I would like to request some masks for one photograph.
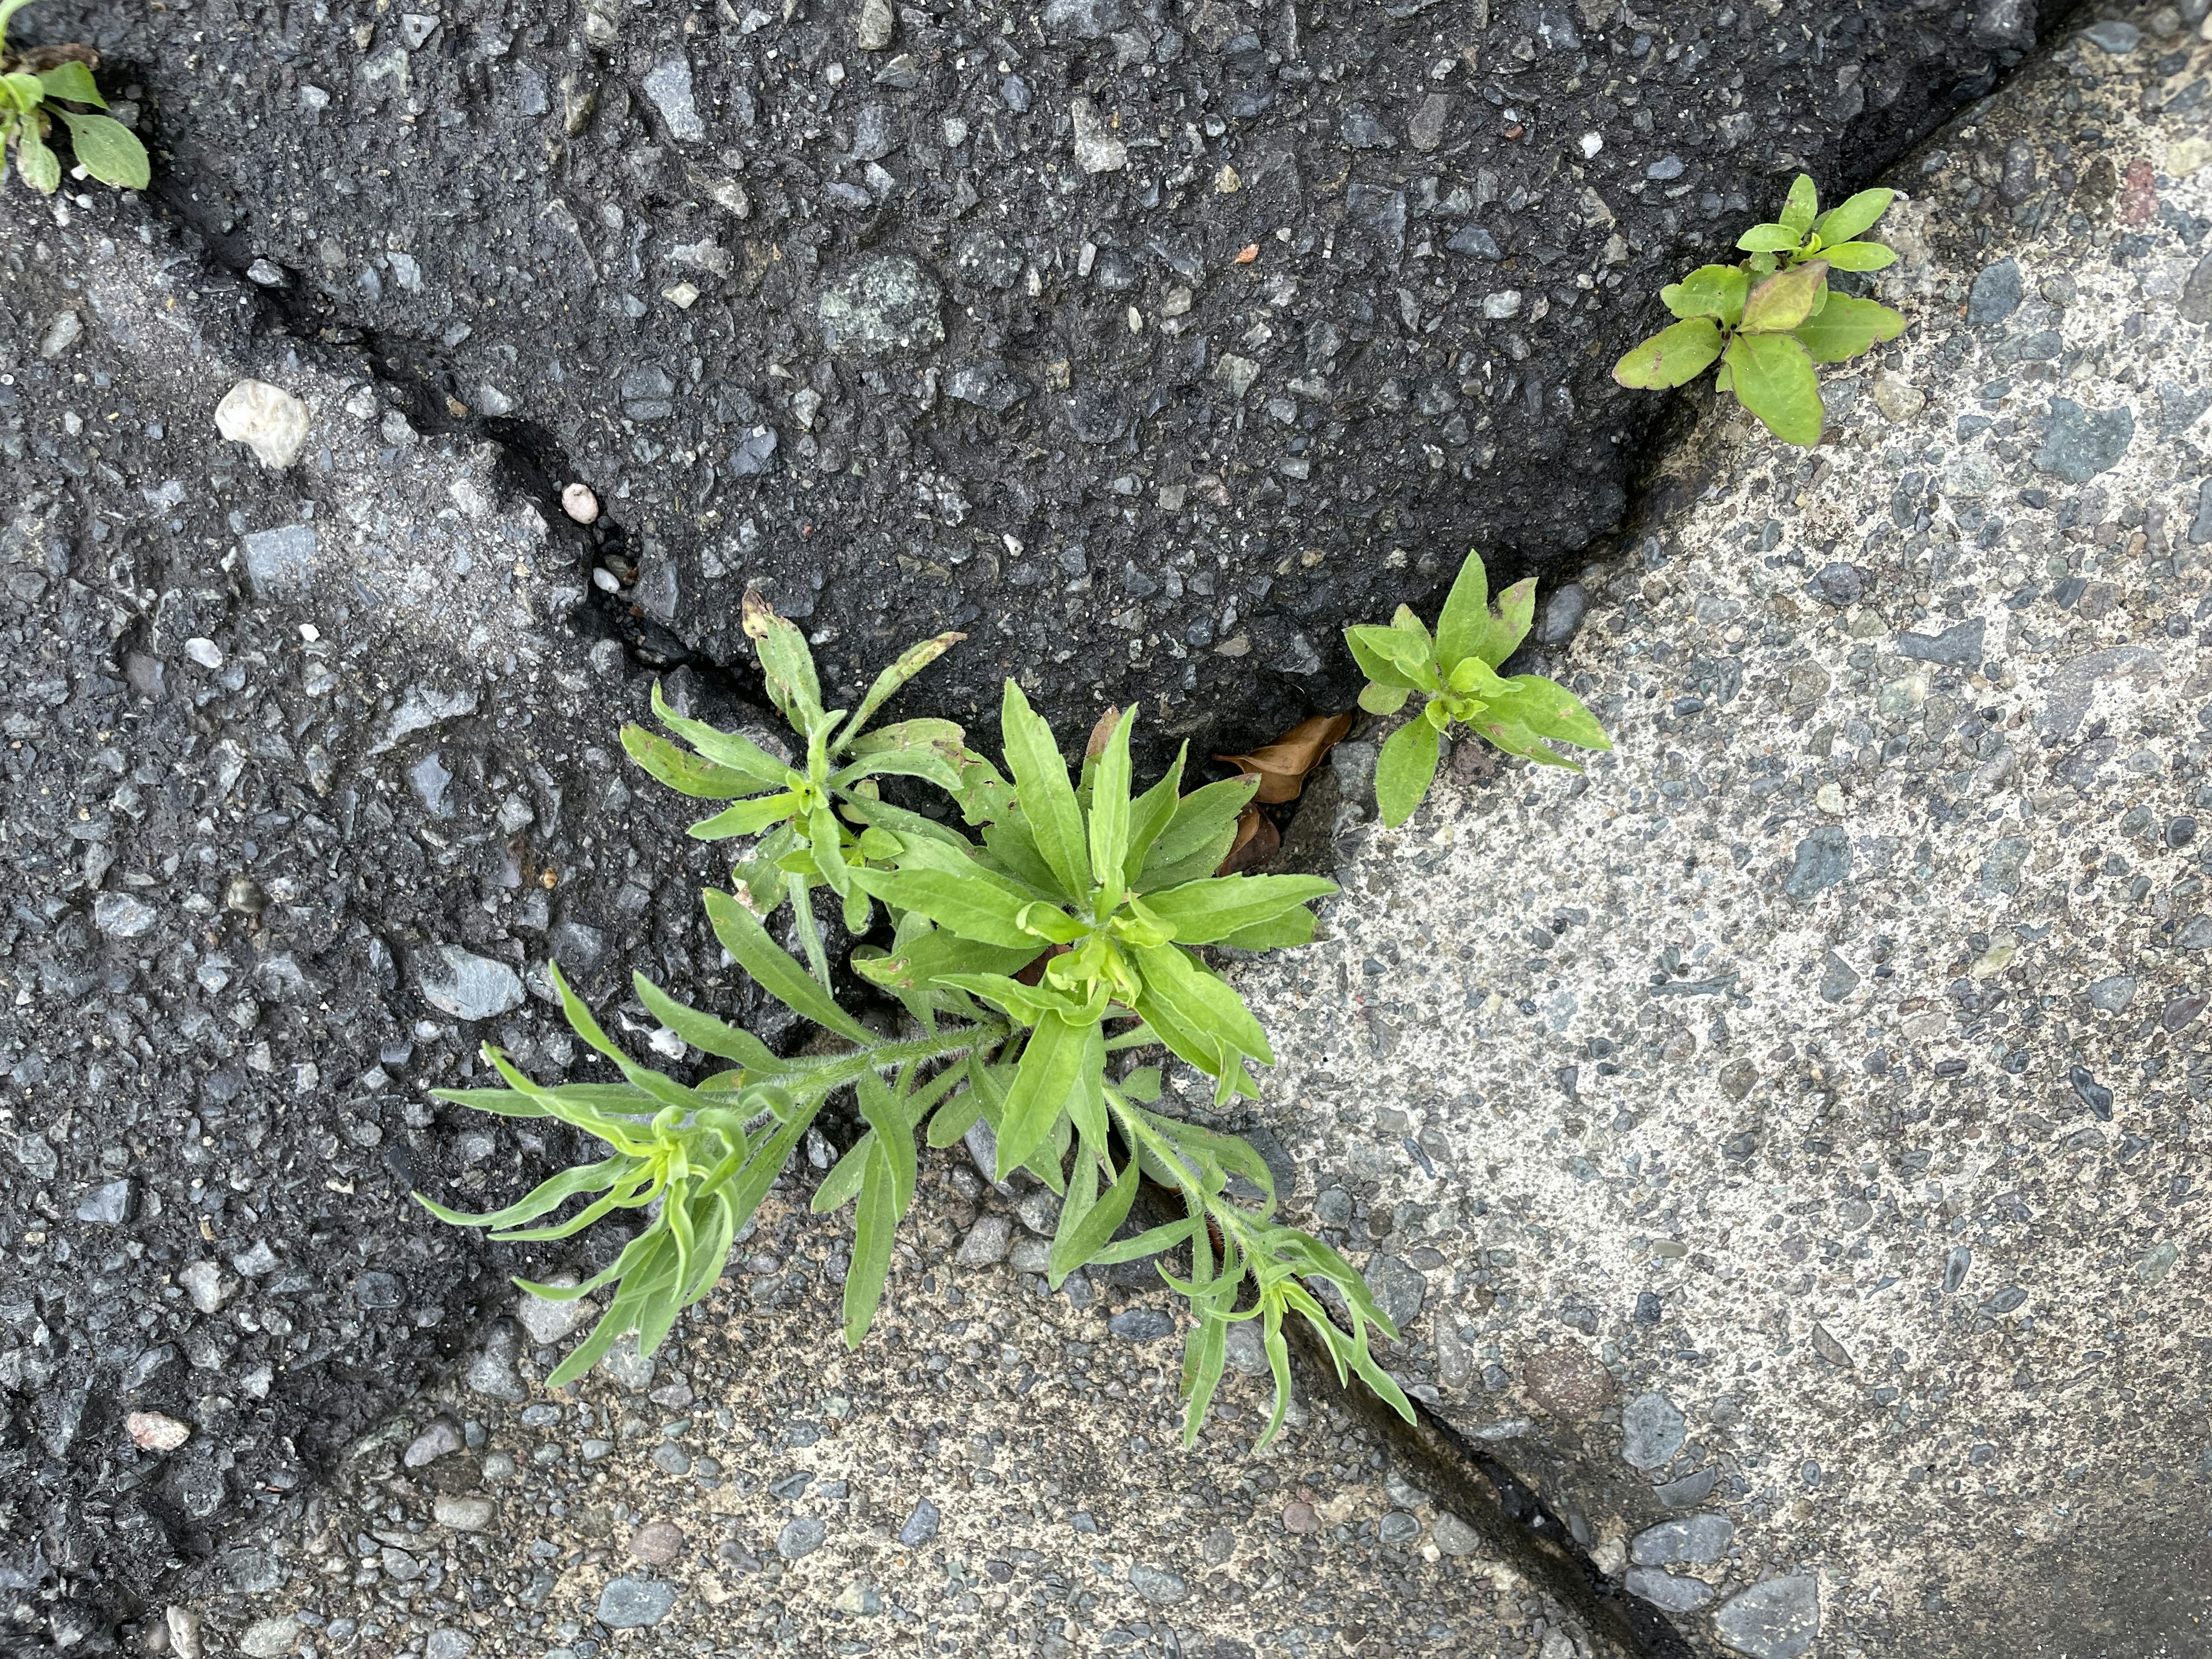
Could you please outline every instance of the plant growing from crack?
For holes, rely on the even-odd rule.
[[[631,727],[625,745],[653,775],[691,795],[755,802],[770,831],[814,974],[772,939],[744,896],[709,890],[704,905],[721,946],[763,988],[826,1036],[791,1059],[634,975],[635,994],[677,1037],[732,1066],[690,1085],[631,1060],[554,969],[570,1026],[621,1072],[622,1083],[538,1085],[491,1046],[483,1052],[506,1088],[439,1091],[441,1099],[498,1115],[555,1117],[605,1142],[608,1157],[555,1176],[512,1206],[471,1216],[416,1195],[440,1218],[515,1243],[565,1239],[619,1209],[649,1214],[612,1264],[574,1287],[517,1282],[535,1296],[568,1301],[611,1288],[610,1305],[548,1384],[577,1378],[626,1333],[648,1352],[715,1284],[761,1202],[830,1102],[848,1091],[864,1128],[814,1193],[817,1212],[855,1206],[854,1242],[842,1293],[845,1338],[859,1346],[884,1295],[895,1234],[919,1181],[918,1136],[940,1149],[987,1129],[1000,1180],[1024,1169],[1061,1199],[1047,1273],[1055,1289],[1078,1267],[1182,1254],[1188,1273],[1158,1270],[1193,1309],[1183,1369],[1186,1444],[1194,1441],[1224,1370],[1231,1328],[1256,1319],[1277,1390],[1264,1441],[1279,1431],[1291,1399],[1285,1319],[1308,1321],[1343,1379],[1358,1374],[1409,1419],[1412,1406],[1372,1352],[1372,1333],[1397,1336],[1355,1268],[1321,1241],[1276,1220],[1273,1176],[1249,1142],[1162,1112],[1160,1071],[1148,1065],[1109,1076],[1109,1056],[1160,1045],[1214,1079],[1216,1104],[1258,1092],[1246,1062],[1273,1056],[1250,1011],[1192,948],[1211,943],[1259,950],[1311,939],[1310,901],[1335,889],[1316,878],[1214,876],[1254,783],[1245,779],[1180,793],[1183,759],[1141,795],[1131,787],[1130,717],[1109,714],[1073,781],[1048,727],[1009,682],[1002,715],[1011,782],[938,721],[873,750],[854,740],[881,700],[952,641],[943,636],[903,655],[835,738],[803,639],[754,599],[746,615],[778,706],[809,740],[807,770],[781,766],[754,744],[653,706],[695,755]],[[887,1037],[838,1006],[804,917],[833,847],[849,917],[878,899],[892,918],[891,946],[854,952],[856,969],[904,1003],[910,1029]],[[951,793],[981,841],[879,799],[850,769],[884,758]],[[1146,1177],[1181,1202],[1182,1216],[1123,1237]]]
[[[1478,552],[1465,560],[1431,634],[1408,605],[1401,605],[1391,623],[1347,628],[1346,642],[1369,682],[1359,696],[1360,707],[1380,716],[1395,713],[1418,693],[1425,698],[1419,714],[1393,732],[1379,752],[1376,773],[1376,800],[1384,825],[1396,828],[1418,807],[1433,781],[1449,730],[1463,724],[1499,749],[1544,765],[1580,769],[1548,745],[1554,741],[1591,750],[1609,750],[1613,744],[1595,718],[1571,692],[1542,675],[1500,676],[1496,670],[1517,648],[1533,623],[1536,582],[1526,578],[1501,594],[1494,611],[1488,597],[1486,570]]]
[[[1848,361],[1900,334],[1905,319],[1877,301],[1833,292],[1826,283],[1831,270],[1872,272],[1894,263],[1896,253],[1881,243],[1859,240],[1886,211],[1897,193],[1888,189],[1869,189],[1822,214],[1810,176],[1799,174],[1778,221],[1751,227],[1736,244],[1748,256],[1738,264],[1703,265],[1661,291],[1661,301],[1679,320],[1625,354],[1613,369],[1616,381],[1631,387],[1655,389],[1683,386],[1718,362],[1717,382],[1779,439],[1804,447],[1818,442],[1825,420],[1815,364]]]
[[[40,194],[53,195],[62,181],[62,161],[48,143],[56,118],[69,129],[74,157],[89,176],[117,187],[143,191],[150,179],[149,157],[139,138],[119,122],[94,112],[109,107],[93,78],[100,56],[88,46],[64,45],[10,53],[6,42],[7,23],[30,0],[0,0],[0,157],[12,148],[17,177]]]

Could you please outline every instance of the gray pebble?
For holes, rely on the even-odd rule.
[[[809,1516],[799,1516],[786,1523],[778,1534],[776,1547],[779,1555],[786,1560],[795,1561],[811,1553],[822,1546],[826,1535],[826,1527],[821,1520]]]
[[[1465,1557],[1480,1553],[1483,1547],[1480,1535],[1456,1515],[1445,1511],[1438,1514],[1431,1525],[1431,1535],[1440,1552],[1447,1556]]]
[[[94,1224],[113,1226],[123,1225],[130,1218],[133,1184],[126,1178],[105,1182],[89,1190],[79,1203],[76,1213],[77,1220]]]
[[[1817,1579],[1809,1575],[1795,1575],[1769,1580],[1735,1595],[1712,1615],[1715,1630],[1723,1640],[1752,1659],[1797,1659],[1810,1649],[1820,1626]]]
[[[1409,1543],[1421,1534],[1421,1524],[1416,1516],[1404,1510],[1393,1510],[1384,1516],[1378,1526],[1377,1534],[1380,1541],[1387,1545],[1401,1545]]]
[[[642,1628],[658,1624],[673,1607],[676,1587],[667,1583],[625,1576],[611,1580],[602,1590],[595,1613],[599,1622],[611,1630]]]
[[[936,1505],[926,1498],[918,1501],[914,1510],[899,1530],[897,1541],[908,1547],[917,1547],[933,1541],[938,1534],[941,1516]]]
[[[1626,1581],[1627,1590],[1667,1612],[1686,1612],[1698,1608],[1712,1600],[1714,1593],[1711,1588],[1696,1578],[1676,1576],[1651,1567],[1636,1566],[1628,1570]]]
[[[1185,1599],[1189,1593],[1188,1584],[1182,1576],[1170,1570],[1144,1563],[1134,1563],[1129,1568],[1128,1579],[1131,1588],[1147,1601],[1162,1604],[1178,1602]]]
[[[93,912],[94,926],[102,934],[112,939],[131,939],[142,936],[153,927],[158,917],[151,906],[134,896],[124,893],[100,893],[94,901]]]
[[[434,1517],[437,1522],[457,1531],[475,1532],[491,1528],[496,1515],[495,1508],[490,1500],[481,1497],[441,1494],[434,1504]]]
[[[1665,1395],[1653,1392],[1638,1396],[1622,1411],[1623,1459],[1637,1468],[1655,1468],[1670,1461],[1686,1442],[1686,1425],[1682,1413]]]
[[[476,1649],[476,1638],[466,1632],[450,1626],[434,1630],[425,1640],[424,1659],[466,1659]]]
[[[1175,1328],[1173,1318],[1164,1310],[1152,1307],[1137,1307],[1126,1310],[1109,1319],[1108,1328],[1114,1335],[1130,1341],[1145,1342],[1157,1340],[1171,1334]]]
[[[957,1254],[957,1261],[963,1267],[986,1267],[1005,1259],[1011,1240],[1012,1228],[1006,1216],[988,1213],[979,1218],[967,1234]]]
[[[1702,1514],[1661,1523],[1642,1531],[1631,1542],[1631,1559],[1641,1565],[1663,1565],[1681,1563],[1708,1565],[1720,1560],[1735,1533],[1735,1522],[1717,1514]]]
[[[1969,323],[1983,325],[1999,323],[2009,317],[2021,303],[2023,289],[2021,272],[2014,260],[2008,257],[1986,267],[1976,276],[1969,294],[1967,316]]]
[[[434,1422],[410,1442],[403,1454],[403,1464],[409,1468],[422,1468],[440,1458],[463,1450],[465,1441],[459,1427],[448,1419],[441,1419]]]
[[[699,142],[706,137],[706,130],[695,102],[692,69],[687,58],[678,53],[657,64],[644,77],[641,87],[659,109],[672,137],[681,142]]]
[[[455,1018],[470,1021],[491,1018],[521,1006],[525,994],[520,977],[507,964],[447,944],[424,953],[416,963],[416,979],[423,997],[434,1006]]]

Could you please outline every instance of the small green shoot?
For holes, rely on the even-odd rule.
[[[1444,738],[1454,725],[1467,725],[1498,749],[1544,765],[1580,769],[1550,747],[1548,740],[1593,750],[1608,750],[1613,744],[1574,694],[1541,675],[1501,676],[1496,672],[1526,636],[1534,621],[1535,582],[1527,578],[1500,594],[1495,611],[1489,602],[1486,569],[1479,553],[1470,552],[1447,599],[1433,635],[1408,606],[1401,605],[1391,623],[1347,628],[1346,641],[1370,683],[1358,696],[1361,708],[1379,716],[1395,713],[1417,692],[1425,697],[1419,713],[1390,735],[1379,754],[1376,775],[1377,803],[1385,826],[1402,824],[1424,799],[1439,764]]]
[[[1801,173],[1793,185],[1779,222],[1753,226],[1736,244],[1748,257],[1734,265],[1703,265],[1661,291],[1661,300],[1679,320],[1625,354],[1613,369],[1616,381],[1631,388],[1659,389],[1682,386],[1718,362],[1717,384],[1784,441],[1809,447],[1819,441],[1825,420],[1815,364],[1848,361],[1899,335],[1905,325],[1901,314],[1873,301],[1832,292],[1826,283],[1831,270],[1872,272],[1894,263],[1896,253],[1883,244],[1858,240],[1885,212],[1896,195],[1888,188],[1864,191],[1820,214],[1813,180]]]
[[[74,157],[91,177],[119,188],[145,190],[150,175],[148,155],[137,137],[115,119],[91,112],[108,107],[93,77],[98,54],[76,47],[52,48],[11,55],[6,46],[8,21],[30,0],[0,0],[0,157],[12,148],[17,177],[40,194],[52,195],[62,179],[62,161],[48,143],[56,118],[69,129]]]

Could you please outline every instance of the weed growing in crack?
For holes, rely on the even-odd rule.
[[[30,0],[0,0],[0,158],[12,148],[17,177],[37,191],[52,196],[63,178],[61,160],[48,143],[56,117],[69,129],[74,157],[90,176],[111,185],[134,190],[145,190],[150,177],[149,157],[138,137],[118,121],[93,111],[108,108],[94,80],[99,54],[86,46],[65,45],[11,53],[6,46],[6,25]]]
[[[1718,361],[1717,388],[1733,393],[1776,437],[1802,447],[1818,442],[1825,420],[1815,365],[1847,361],[1901,333],[1905,319],[1879,302],[1832,292],[1826,286],[1830,270],[1872,272],[1894,263],[1895,252],[1882,244],[1858,240],[1887,210],[1896,193],[1885,188],[1862,191],[1822,215],[1813,179],[1801,173],[1793,184],[1779,221],[1751,227],[1736,244],[1748,256],[1736,265],[1703,265],[1662,290],[1661,300],[1679,320],[1625,354],[1613,370],[1615,380],[1626,386],[1655,389],[1684,386]]]
[[[1486,569],[1479,554],[1471,552],[1459,573],[1431,635],[1409,606],[1401,605],[1391,623],[1346,629],[1346,641],[1369,682],[1359,696],[1360,707],[1378,716],[1395,713],[1417,692],[1425,698],[1419,713],[1388,738],[1378,757],[1376,778],[1377,805],[1386,827],[1401,824],[1424,799],[1439,763],[1444,737],[1454,725],[1466,725],[1499,749],[1546,765],[1580,769],[1545,740],[1595,750],[1611,750],[1611,740],[1574,694],[1542,675],[1501,676],[1496,672],[1525,637],[1534,622],[1534,579],[1519,581],[1499,596],[1496,611],[1490,605]]]
[[[884,1297],[895,1233],[917,1188],[920,1137],[942,1149],[987,1125],[1001,1181],[1024,1169],[1061,1199],[1046,1275],[1055,1289],[1077,1268],[1179,1254],[1188,1273],[1158,1270],[1193,1310],[1182,1370],[1186,1444],[1194,1441],[1223,1371],[1232,1325],[1258,1320],[1277,1392],[1263,1443],[1279,1430],[1291,1398],[1285,1319],[1307,1320],[1345,1380],[1356,1374],[1410,1420],[1412,1406],[1372,1353],[1372,1334],[1398,1335],[1355,1268],[1322,1241],[1277,1221],[1272,1174],[1249,1142],[1163,1113],[1158,1067],[1115,1070],[1114,1056],[1160,1046],[1215,1079],[1215,1103],[1258,1093],[1248,1062],[1273,1059],[1258,1022],[1194,946],[1269,949],[1312,939],[1311,901],[1336,890],[1316,877],[1216,875],[1256,781],[1245,778],[1180,793],[1184,757],[1150,790],[1133,790],[1129,716],[1109,712],[1073,780],[1048,726],[1009,681],[1002,714],[1009,781],[947,721],[913,720],[862,735],[880,703],[960,636],[939,635],[885,670],[852,719],[823,709],[805,638],[751,594],[744,613],[777,707],[808,742],[806,768],[784,765],[747,740],[653,706],[691,753],[632,726],[624,744],[648,772],[688,794],[740,803],[692,829],[705,837],[765,833],[730,893],[711,889],[703,902],[719,940],[753,981],[831,1039],[790,1059],[635,975],[635,994],[673,1034],[732,1066],[690,1085],[630,1060],[554,970],[568,1024],[622,1073],[622,1083],[539,1085],[487,1045],[504,1088],[440,1091],[441,1099],[498,1115],[558,1118],[605,1143],[608,1157],[556,1176],[510,1207],[470,1216],[417,1196],[440,1218],[515,1243],[563,1239],[622,1208],[650,1215],[613,1264],[573,1288],[516,1281],[532,1294],[561,1301],[612,1291],[599,1323],[547,1381],[572,1382],[628,1332],[651,1352],[682,1310],[711,1291],[746,1224],[826,1105],[848,1090],[865,1129],[815,1191],[816,1212],[855,1206],[855,1240],[844,1286],[844,1336],[857,1347]],[[904,1004],[910,1027],[887,1037],[838,1006],[808,905],[817,882],[839,892],[856,933],[880,901],[892,921],[891,945],[855,950],[854,968]],[[891,771],[926,780],[950,793],[981,839],[879,799],[868,780]],[[762,921],[787,895],[813,973],[770,937]],[[1146,1179],[1181,1205],[1181,1217],[1129,1233]]]

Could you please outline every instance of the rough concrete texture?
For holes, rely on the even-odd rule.
[[[1753,1655],[2176,1655],[2203,1652],[2212,1611],[2207,1173],[2212,933],[2201,823],[2212,817],[2208,307],[2208,40],[2168,9],[2099,22],[1951,132],[1899,179],[1916,198],[1891,216],[1904,261],[1877,284],[1912,320],[1902,340],[1828,384],[1832,434],[1814,454],[1784,450],[1717,404],[1678,470],[1696,505],[1590,581],[1589,624],[1557,663],[1617,739],[1584,778],[1501,769],[1463,750],[1425,810],[1396,834],[1340,806],[1328,941],[1238,976],[1279,1047],[1264,1119],[1321,1186],[1317,1216],[1413,1322],[1399,1367],[1595,1534],[1599,1558],[1733,1650]]]
[[[1304,1401],[1274,1446],[1250,1452],[1267,1407],[1262,1379],[1232,1372],[1200,1446],[1181,1449],[1176,1323],[1162,1286],[1074,1279],[1055,1297],[1036,1273],[1042,1238],[1013,1229],[971,1169],[939,1163],[913,1215],[885,1308],[861,1353],[846,1357],[836,1334],[848,1219],[807,1214],[805,1176],[770,1199],[726,1287],[655,1357],[618,1352],[571,1392],[535,1388],[556,1354],[499,1327],[461,1377],[360,1441],[304,1522],[234,1546],[191,1607],[212,1654],[291,1620],[282,1651],[570,1659],[621,1650],[738,1656],[842,1653],[1202,1656],[1474,1653],[1556,1659],[1613,1650],[1578,1645],[1573,1626],[1461,1523],[1389,1469],[1376,1438],[1323,1403]]]

